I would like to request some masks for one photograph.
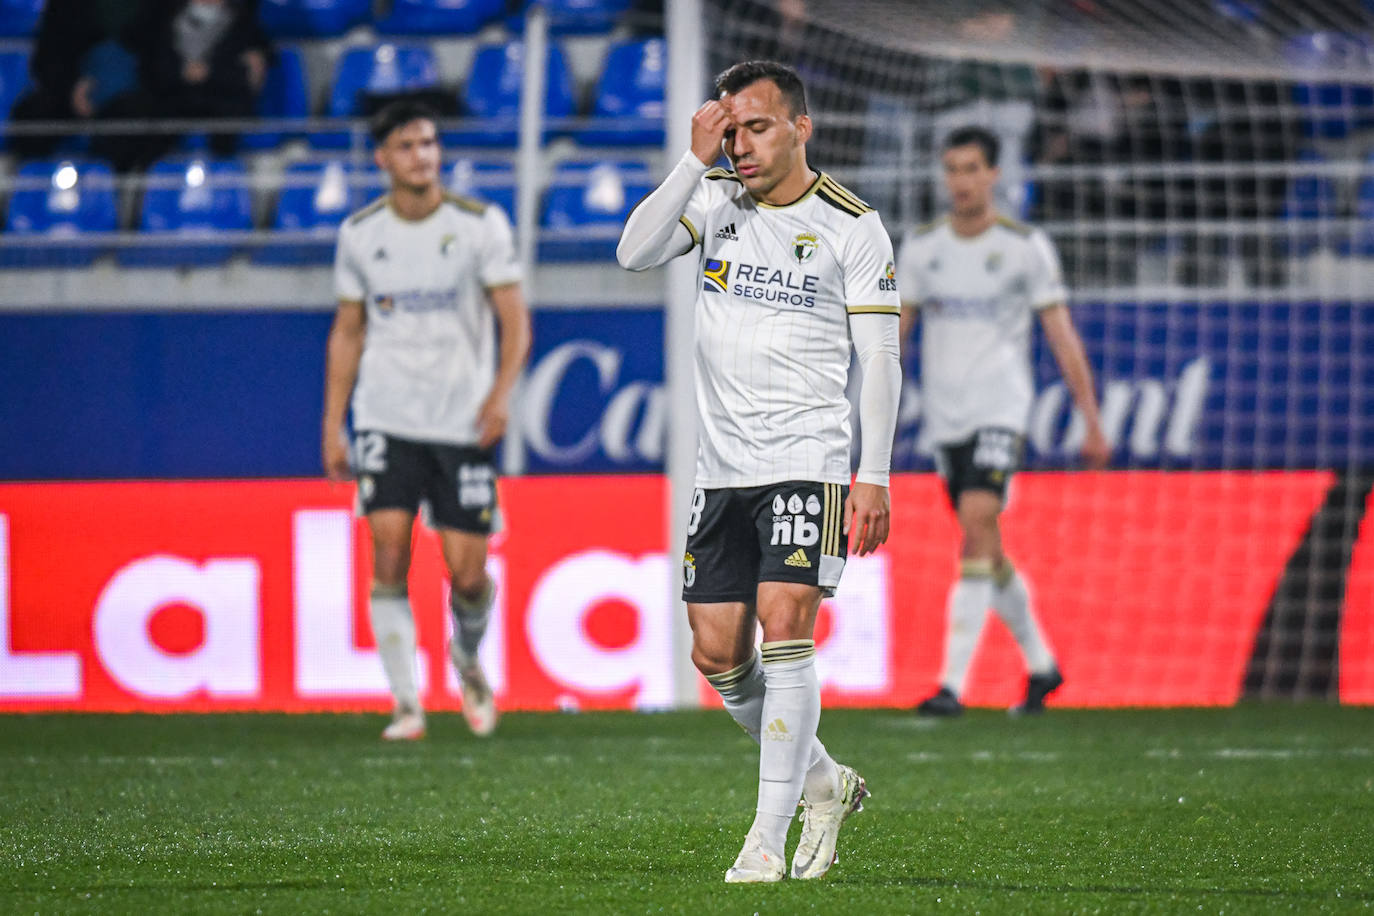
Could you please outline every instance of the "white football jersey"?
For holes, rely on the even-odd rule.
[[[797,202],[779,207],[755,201],[732,171],[709,170],[692,195],[682,219],[700,250],[701,281],[696,310],[695,384],[699,417],[697,485],[704,488],[749,487],[795,479],[847,485],[850,481],[850,407],[845,394],[851,350],[848,316],[860,313],[899,313],[891,243],[877,213],[822,172]]]
[[[1057,253],[1044,231],[1003,217],[974,239],[956,235],[946,217],[905,237],[899,249],[898,277],[903,303],[920,306],[923,440],[936,444],[963,441],[980,428],[997,427],[1025,434],[1034,393],[1030,353],[1031,313],[1067,300]]]
[[[495,318],[484,291],[521,280],[509,222],[501,208],[448,193],[436,211],[419,222],[401,218],[384,197],[350,216],[341,227],[337,244],[334,273],[337,299],[364,303],[366,310],[365,342],[352,402],[354,429],[380,432],[419,441],[464,445],[477,443],[476,415],[494,383],[497,356]]]

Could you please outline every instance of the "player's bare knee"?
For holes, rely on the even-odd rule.
[[[693,647],[691,656],[694,666],[705,676],[723,673],[737,667],[749,659],[748,653],[742,658],[735,658],[739,654],[732,648],[728,649],[721,646],[708,646],[697,643]],[[752,645],[749,650],[752,654]]]
[[[479,567],[473,570],[458,570],[453,572],[451,576],[451,590],[463,600],[474,603],[485,595],[491,583],[484,568]]]
[[[408,572],[409,560],[408,550],[379,546],[374,551],[373,565],[374,569],[374,581],[386,585],[400,585],[405,583]]]

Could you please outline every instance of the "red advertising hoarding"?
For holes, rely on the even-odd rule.
[[[316,481],[262,481],[51,483],[0,485],[0,710],[184,711],[386,709],[389,702],[367,621],[367,529],[352,516],[352,489]],[[1255,635],[1281,571],[1332,481],[1328,472],[1207,473],[1020,474],[1005,528],[1008,550],[1025,574],[1068,681],[1054,701],[1077,706],[1229,704],[1236,701]],[[512,478],[501,485],[507,532],[494,540],[490,569],[500,587],[483,659],[504,708],[650,708],[674,705],[675,604],[670,592],[677,561],[664,555],[665,481],[657,476]],[[851,559],[838,595],[822,607],[817,661],[829,705],[912,705],[933,688],[940,664],[946,593],[957,566],[956,529],[938,481],[932,475],[904,475],[894,480],[894,540],[874,557]],[[447,595],[436,543],[428,532],[418,535],[410,582],[420,641],[420,679],[433,709],[458,708],[457,682],[444,653]],[[1350,571],[1340,670],[1344,700],[1374,702],[1374,536],[1367,520]],[[1019,699],[1025,675],[1006,631],[990,623],[976,657],[966,699],[974,705],[1009,705]]]

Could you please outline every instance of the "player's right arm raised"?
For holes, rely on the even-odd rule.
[[[623,268],[638,271],[658,266],[691,250],[700,241],[698,230],[685,215],[692,197],[708,168],[720,155],[725,134],[732,123],[728,111],[720,102],[712,100],[704,104],[693,116],[691,147],[659,186],[639,203],[628,217],[617,248],[617,259]]]

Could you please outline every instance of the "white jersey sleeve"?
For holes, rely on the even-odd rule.
[[[853,230],[845,239],[841,259],[844,281],[844,294],[846,306],[850,314],[878,313],[899,314],[900,306],[891,242],[877,213],[871,210],[855,220]]]
[[[366,296],[364,278],[356,259],[352,243],[353,237],[346,223],[340,227],[337,240],[334,264],[334,283],[336,300],[362,303]]]
[[[701,180],[708,170],[689,150],[658,187],[634,208],[627,219],[617,249],[617,261],[626,269],[639,271],[662,265],[676,257],[685,254],[701,244],[701,233],[708,204],[706,183]]]
[[[922,269],[922,251],[921,236],[909,232],[903,239],[898,252],[896,268],[896,276],[901,302],[906,305],[919,306],[928,295]]]
[[[1037,310],[1067,302],[1067,293],[1057,252],[1052,242],[1044,231],[1038,228],[1033,230],[1029,238],[1031,253],[1029,300],[1033,308]]]
[[[479,270],[482,287],[489,289],[520,282],[522,271],[516,255],[511,225],[503,209],[495,205],[488,205],[484,211],[482,227],[483,237],[480,241]]]

